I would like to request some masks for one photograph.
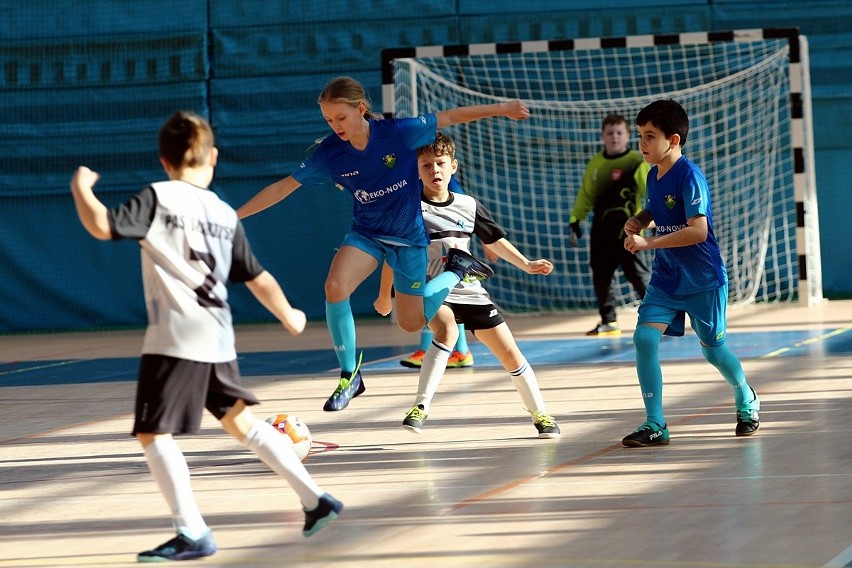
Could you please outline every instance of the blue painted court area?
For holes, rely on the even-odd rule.
[[[132,381],[136,379],[138,358],[75,359],[51,361],[0,362],[0,387]],[[737,333],[729,334],[728,346],[742,359],[808,356],[852,356],[852,326],[834,329],[800,330]],[[552,339],[519,340],[518,344],[528,360],[535,366],[570,366],[631,363],[634,359],[632,340],[629,335],[613,338]],[[241,353],[239,360],[242,376],[297,375],[314,375],[338,371],[336,359],[330,349],[322,350]],[[414,350],[413,346],[407,350],[396,347],[365,348],[362,369],[374,372],[400,372],[402,368],[397,361]],[[680,338],[664,338],[660,348],[661,359],[668,362],[698,360],[702,358],[699,341],[693,335]],[[498,368],[498,360],[481,344],[472,339],[469,344],[475,356],[477,368]]]

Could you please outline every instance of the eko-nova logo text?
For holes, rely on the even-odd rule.
[[[386,188],[370,192],[366,190],[360,189],[354,191],[354,196],[360,203],[365,204],[390,194],[406,186],[407,186],[407,181],[403,179]]]

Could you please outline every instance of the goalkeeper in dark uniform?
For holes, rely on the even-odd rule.
[[[628,253],[624,250],[624,223],[642,207],[646,191],[646,179],[649,168],[639,151],[628,149],[629,135],[628,123],[625,118],[617,114],[610,114],[603,120],[601,137],[605,148],[589,160],[569,220],[571,231],[569,238],[571,245],[576,247],[582,235],[580,223],[591,211],[593,216],[590,238],[590,263],[601,320],[587,335],[594,336],[613,336],[621,333],[617,322],[612,282],[616,268],[620,266],[625,276],[639,296],[643,299],[650,275],[648,267],[639,256]]]

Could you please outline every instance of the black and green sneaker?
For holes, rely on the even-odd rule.
[[[622,444],[627,447],[644,447],[658,445],[669,445],[669,433],[666,425],[660,426],[653,422],[647,421],[640,426],[632,433],[626,436],[622,440]]]
[[[534,425],[538,433],[538,437],[544,439],[559,438],[561,435],[561,431],[554,418],[548,413],[540,411],[531,412],[534,421]]]
[[[417,434],[421,434],[427,415],[425,412],[425,408],[423,404],[417,404],[409,410],[404,419],[402,424],[405,429]]]

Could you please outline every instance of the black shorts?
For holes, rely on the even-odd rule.
[[[451,308],[455,316],[455,321],[464,325],[467,330],[473,332],[480,329],[491,329],[505,322],[503,317],[493,304],[477,305],[467,304],[451,303],[447,302],[446,305]]]
[[[144,433],[155,434],[194,434],[199,432],[204,407],[220,420],[238,400],[243,400],[247,406],[260,403],[255,395],[242,386],[238,366],[236,360],[223,363],[206,363],[186,360],[163,355],[143,354],[140,363],[135,408],[135,421],[132,434]]]

